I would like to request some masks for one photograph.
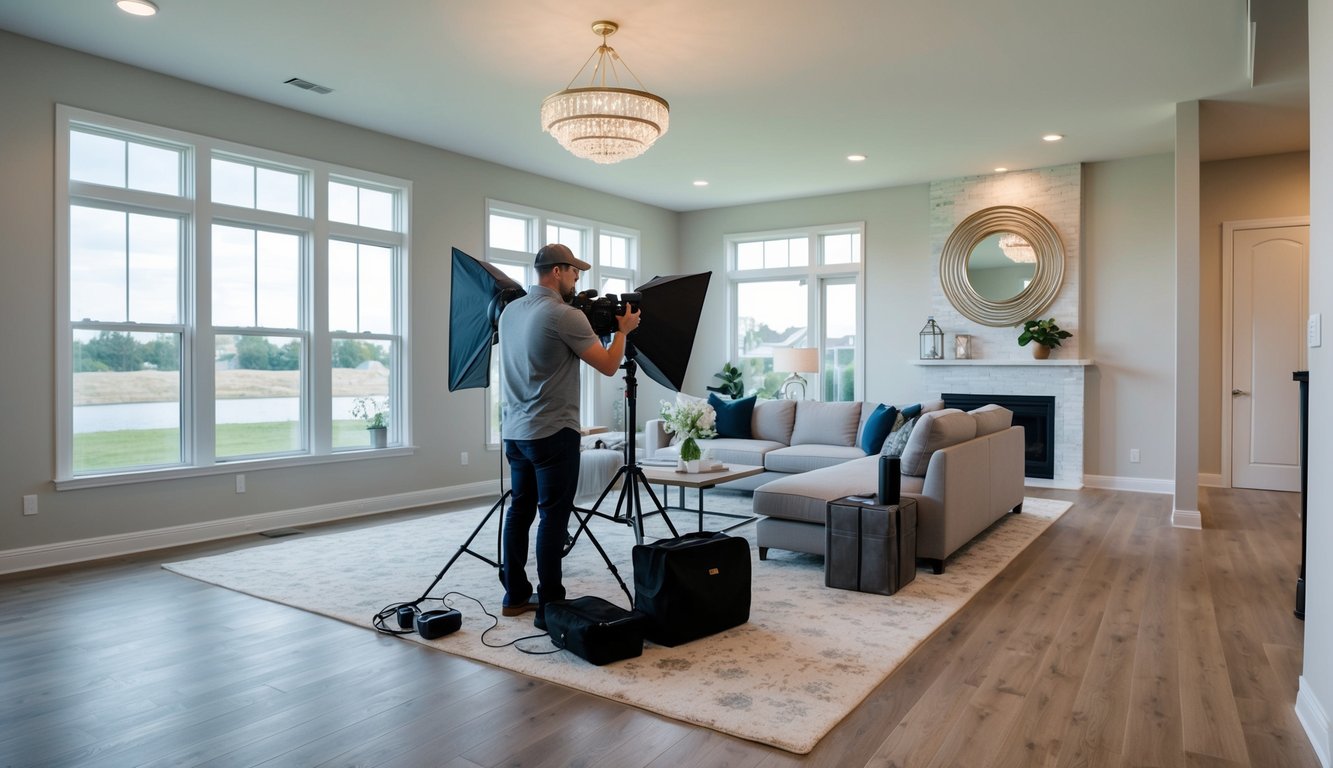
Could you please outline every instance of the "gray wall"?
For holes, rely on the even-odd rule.
[[[1310,157],[1308,151],[1204,163],[1200,170],[1200,313],[1199,472],[1216,476],[1221,470],[1221,426],[1223,405],[1230,406],[1230,399],[1222,397],[1223,331],[1221,226],[1227,221],[1305,216],[1309,214]],[[1230,478],[1220,478],[1224,487]]]
[[[450,246],[481,255],[487,196],[635,228],[642,232],[644,274],[669,273],[678,251],[674,213],[248,99],[5,33],[0,34],[0,140],[0,224],[3,273],[0,296],[5,318],[3,394],[11,434],[23,437],[5,440],[0,479],[0,551],[213,521],[268,512],[495,481],[499,469],[494,454],[484,451],[483,391],[447,392],[447,334]],[[414,182],[411,244],[414,437],[418,448],[413,456],[247,472],[247,493],[236,495],[231,474],[81,490],[54,491],[55,366],[53,332],[54,261],[53,216],[54,123],[56,102],[403,178]],[[20,496],[38,494],[40,514],[21,516]],[[470,451],[470,466],[460,466],[460,452]]]

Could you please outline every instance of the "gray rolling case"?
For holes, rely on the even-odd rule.
[[[873,498],[850,496],[830,501],[827,508],[826,533],[825,581],[828,587],[891,595],[913,580],[916,572],[916,501],[905,497],[897,505],[878,505]]]

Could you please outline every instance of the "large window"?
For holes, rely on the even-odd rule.
[[[744,374],[746,393],[778,398],[782,381],[792,372],[773,370],[774,351],[780,348],[818,348],[821,371],[801,373],[810,383],[807,396],[830,401],[857,400],[863,386],[861,328],[862,224],[734,235],[727,238],[732,315],[732,358]]]
[[[61,106],[58,111],[59,319],[60,406],[57,480],[68,486],[132,480],[140,476],[218,471],[233,462],[308,462],[346,451],[370,450],[371,439],[351,409],[360,397],[391,407],[390,446],[406,445],[408,417],[404,396],[408,182]]]
[[[575,256],[592,264],[591,272],[582,276],[576,288],[580,291],[595,289],[600,295],[626,293],[638,285],[638,233],[628,229],[497,201],[489,201],[486,258],[526,288],[537,280],[532,264],[535,253],[543,245],[557,242],[568,246]],[[598,405],[605,403],[612,391],[620,392],[623,386],[582,365],[582,423],[589,425],[604,420],[614,429],[623,429],[623,399],[617,398],[608,413]],[[498,349],[492,352],[490,385],[487,391],[487,443],[496,447],[501,438]]]

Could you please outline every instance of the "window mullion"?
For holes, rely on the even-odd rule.
[[[188,453],[191,464],[208,466],[215,463],[216,386],[214,366],[216,338],[212,323],[212,231],[216,212],[207,191],[211,189],[211,154],[207,147],[200,147],[195,150],[194,168],[196,207],[194,234],[195,266],[192,295],[194,309],[191,398],[187,409],[190,439]]]
[[[311,436],[310,452],[317,455],[331,454],[333,450],[333,423],[332,342],[329,323],[330,303],[329,290],[329,241],[333,228],[329,220],[328,188],[330,179],[327,171],[319,170],[310,176],[312,188],[308,191],[313,219],[313,227],[307,249],[309,267],[303,284],[306,297],[304,319],[311,338],[308,348],[309,371],[307,377],[309,389]]]

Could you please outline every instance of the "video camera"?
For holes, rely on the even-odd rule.
[[[625,314],[627,307],[632,307],[638,312],[642,297],[640,292],[621,293],[618,298],[613,294],[599,295],[595,289],[589,289],[575,295],[570,301],[570,305],[583,312],[588,319],[594,333],[603,338],[613,335],[619,326],[616,318]]]

